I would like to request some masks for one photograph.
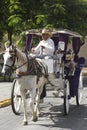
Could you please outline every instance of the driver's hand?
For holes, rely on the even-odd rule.
[[[31,50],[32,54],[35,50],[33,47]]]

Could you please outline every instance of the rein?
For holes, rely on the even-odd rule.
[[[3,66],[7,66],[8,67],[12,69],[10,70],[14,70],[13,67],[6,64]]]
[[[28,63],[26,61],[25,63],[19,66],[14,69],[15,70],[19,68],[20,68],[26,64]]]

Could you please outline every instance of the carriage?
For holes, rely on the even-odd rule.
[[[73,32],[69,30],[63,29],[65,30],[52,30],[52,38],[54,42],[55,46],[55,51],[53,56],[46,56],[42,59],[39,59],[46,65],[47,69],[47,73],[46,71],[47,76],[47,80],[45,84],[44,83],[44,87],[49,84],[50,86],[54,86],[57,87],[57,91],[60,92],[62,92],[62,94],[61,98],[63,99],[64,113],[66,116],[69,112],[69,100],[74,97],[76,98],[76,103],[78,107],[80,104],[81,99],[82,95],[83,86],[81,82],[82,78],[81,72],[83,65],[84,67],[85,60],[83,57],[79,57],[78,54],[80,50],[80,48],[83,44],[81,40],[82,38],[82,37],[79,33]],[[18,78],[16,78],[13,83],[12,91],[11,93],[12,109],[15,114],[18,115],[20,114],[21,110],[22,99],[21,96],[17,83]],[[40,39],[41,37],[41,30],[30,30],[29,33],[26,34],[26,54],[27,56],[29,52],[30,54],[30,51],[33,45],[32,39],[36,38]],[[28,90],[24,93],[26,93],[26,99],[30,97],[29,96]],[[56,73],[54,72],[55,66],[57,67],[57,71]],[[61,81],[60,80],[62,81],[62,86],[57,84]]]

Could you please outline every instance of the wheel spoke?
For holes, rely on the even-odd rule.
[[[68,80],[65,81],[64,90],[64,114],[67,115],[69,111],[69,84]]]

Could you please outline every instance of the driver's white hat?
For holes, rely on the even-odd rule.
[[[43,29],[42,32],[42,34],[47,34],[50,38],[52,35],[51,31],[47,29]]]

